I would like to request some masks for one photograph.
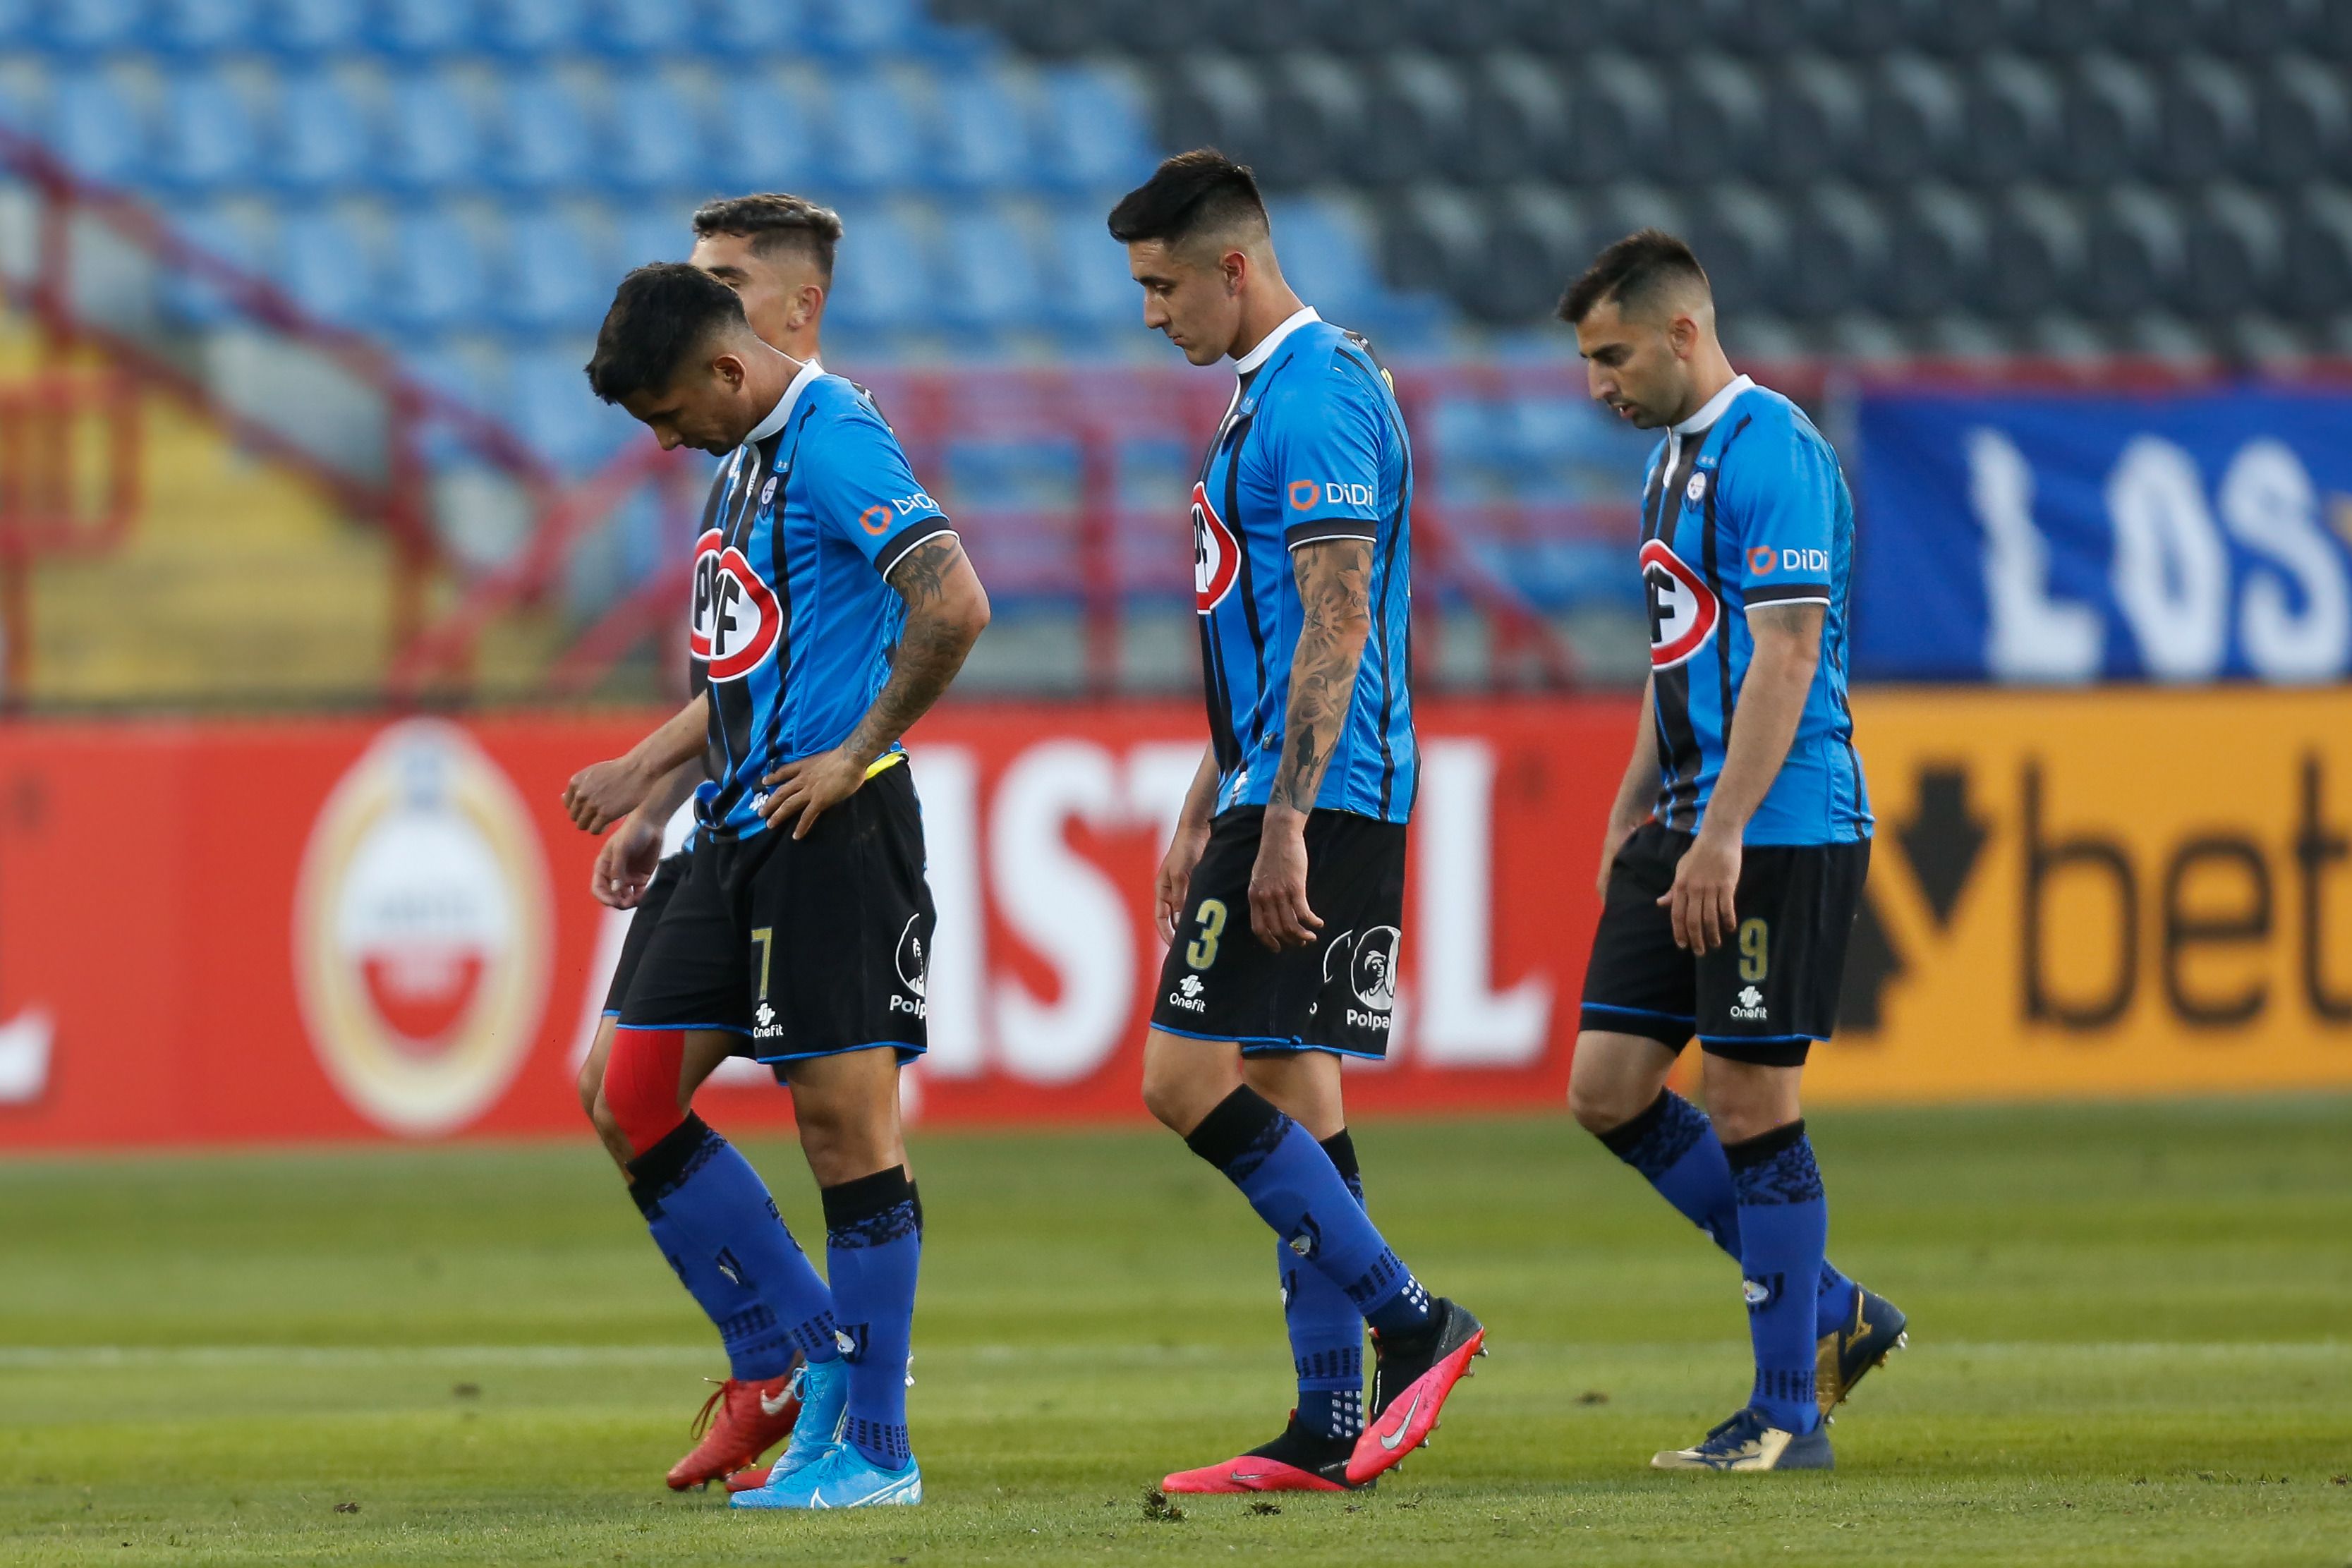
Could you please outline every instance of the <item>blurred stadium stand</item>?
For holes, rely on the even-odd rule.
[[[232,695],[458,684],[494,696],[645,689],[692,482],[645,456],[629,421],[589,398],[578,371],[614,279],[631,264],[684,253],[691,207],[719,192],[785,187],[838,205],[849,225],[826,331],[829,361],[875,386],[967,531],[1004,608],[978,678],[1024,687],[1179,686],[1193,679],[1176,504],[1223,383],[1178,368],[1145,331],[1101,214],[1166,150],[1208,141],[1255,163],[1270,188],[1286,271],[1328,316],[1368,331],[1401,371],[1417,430],[1433,678],[1472,685],[1636,675],[1620,532],[1646,442],[1594,416],[1549,307],[1595,246],[1643,222],[1684,229],[1716,273],[1735,350],[1764,361],[2144,355],[2225,363],[2352,350],[2352,5],[2322,0],[1701,0],[1673,14],[1624,0],[0,0],[0,128],[19,137],[0,202],[0,270],[16,307],[79,352],[201,394],[232,442],[309,472],[352,517],[390,525],[390,596],[373,664],[281,659],[275,679],[175,673]],[[180,684],[134,668],[76,685],[46,656],[19,696],[79,701],[178,693]],[[1818,370],[1784,375],[1790,391],[1818,399]],[[163,227],[109,203],[123,191]]]

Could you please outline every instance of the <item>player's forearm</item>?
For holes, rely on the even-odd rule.
[[[1703,830],[1738,836],[1763,800],[1788,754],[1799,726],[1818,664],[1822,615],[1818,605],[1788,605],[1759,608],[1748,616],[1756,647],[1741,686],[1723,766],[1708,801]]]
[[[1612,828],[1629,831],[1650,814],[1659,787],[1659,768],[1654,712],[1654,678],[1646,680],[1641,699],[1634,746],[1611,810]]]
[[[943,535],[915,549],[893,569],[889,581],[907,604],[907,618],[887,683],[842,747],[863,763],[871,763],[887,750],[948,689],[991,617],[986,594],[953,535]]]
[[[1204,749],[1202,760],[1188,788],[1177,823],[1178,831],[1206,832],[1211,827],[1217,790],[1218,774],[1213,747]]]
[[[1303,545],[1294,552],[1294,568],[1302,604],[1302,626],[1291,665],[1284,746],[1266,806],[1269,818],[1290,813],[1301,821],[1313,808],[1348,716],[1356,677],[1370,632],[1370,544],[1361,539],[1335,539]]]
[[[663,776],[636,810],[646,821],[664,825],[693,795],[706,776],[702,758],[698,755],[692,760],[675,767]]]
[[[630,750],[626,759],[647,782],[667,781],[669,775],[692,764],[698,782],[698,768],[707,745],[709,719],[708,692],[698,695],[662,726]]]

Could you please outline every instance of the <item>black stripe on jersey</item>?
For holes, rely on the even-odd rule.
[[[1203,612],[1197,616],[1202,643],[1205,706],[1211,732],[1212,754],[1221,779],[1232,773],[1240,762],[1240,747],[1231,722],[1232,702],[1230,680],[1224,665],[1213,616]],[[1234,402],[1221,422],[1203,459],[1195,483],[1203,487],[1228,434],[1233,407],[1238,406],[1240,393],[1238,384]],[[1227,502],[1229,510],[1233,501],[1233,490],[1229,485]]]
[[[777,601],[780,622],[777,643],[772,655],[777,674],[777,690],[764,737],[759,777],[762,779],[779,763],[783,716],[789,706],[793,673],[792,604],[789,545],[784,526],[785,493],[798,460],[798,448],[817,409],[812,402],[793,423],[791,452],[782,453],[781,435],[777,442],[778,456],[770,459],[777,474],[774,515],[770,528],[772,589]]]
[[[1712,481],[1706,486],[1704,496],[1704,576],[1719,606],[1724,602],[1719,561],[1717,504],[1730,446],[1752,422],[1752,416],[1744,416],[1725,438],[1716,453],[1716,466]],[[1730,638],[1728,628],[1718,623],[1716,640],[1722,733],[1727,752],[1737,699],[1731,674]]]
[[[1254,734],[1241,737],[1245,745],[1255,749],[1265,741],[1267,723],[1280,723],[1287,716],[1264,713],[1271,685],[1266,660],[1266,635],[1259,617],[1250,551],[1238,525],[1238,485],[1244,448],[1255,426],[1255,410],[1235,426],[1231,438],[1226,486],[1227,509],[1224,515],[1229,529],[1235,530],[1239,559],[1236,589],[1243,596],[1255,661],[1256,679],[1252,711],[1257,721]],[[1261,406],[1273,381],[1296,360],[1295,350],[1248,374],[1245,382],[1265,375],[1265,381],[1257,390]]]
[[[1668,828],[1696,828],[1697,780],[1705,764],[1689,709],[1690,662],[1654,672],[1656,714],[1664,747],[1663,757],[1667,770],[1657,810],[1660,821]],[[1654,527],[1648,535],[1674,548],[1687,478],[1702,442],[1687,443],[1664,474],[1654,513]]]
[[[720,793],[713,796],[704,820],[714,827],[724,819],[727,781],[732,778],[735,755],[732,739],[738,729],[748,727],[747,703],[737,682],[710,683],[708,688],[709,713],[705,753],[706,775],[720,786]],[[704,531],[718,530],[724,544],[732,542],[736,533],[735,525],[738,500],[747,488],[743,486],[746,468],[756,465],[757,454],[744,454],[740,448],[736,456],[713,477],[711,503]]]
[[[1399,445],[1402,466],[1397,508],[1386,518],[1387,546],[1381,567],[1381,589],[1372,609],[1372,633],[1379,649],[1382,690],[1378,724],[1382,767],[1379,799],[1381,817],[1386,818],[1390,811],[1395,768],[1390,733],[1397,688],[1387,633],[1389,593],[1393,584],[1395,559],[1407,516],[1406,507],[1412,480],[1410,447],[1399,417],[1390,422]],[[1365,356],[1360,361],[1342,348],[1339,356],[1375,380],[1375,392],[1384,391],[1387,383],[1367,339],[1349,331],[1346,340]],[[1384,411],[1389,399],[1382,397]]]
[[[710,705],[711,747],[718,759],[709,775],[719,786],[712,800],[709,819],[714,827],[724,821],[743,791],[735,773],[756,746],[756,708],[746,679],[712,683]],[[772,436],[749,449],[748,459],[740,469],[740,484],[730,497],[721,538],[726,545],[741,550],[758,509],[758,497],[765,477],[772,470],[780,436]],[[782,585],[771,583],[782,601]],[[789,634],[785,627],[779,627],[780,641]],[[776,657],[786,651],[779,646]]]
[[[907,528],[874,559],[874,569],[887,580],[898,563],[917,547],[944,535],[953,535],[954,531],[942,513],[932,513],[909,523]],[[931,527],[922,527],[927,521]]]
[[[1785,583],[1781,584],[1751,587],[1747,591],[1746,602],[1751,608],[1763,604],[1809,602],[1828,605],[1832,601],[1830,585],[1823,583]]]

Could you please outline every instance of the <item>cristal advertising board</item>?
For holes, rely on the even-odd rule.
[[[583,1133],[571,1083],[625,920],[586,895],[593,842],[563,821],[558,796],[571,771],[635,738],[642,718],[14,725],[0,732],[0,1149]],[[1882,824],[1838,1041],[1815,1052],[1810,1091],[1821,1103],[2352,1084],[2352,693],[2328,692],[1862,693],[1855,706]],[[1150,878],[1202,740],[1190,706],[969,706],[927,720],[912,749],[940,920],[923,988],[933,1050],[909,1080],[917,1115],[936,1124],[1136,1117],[1139,1051],[1160,954],[1149,911]],[[1431,705],[1397,979],[1393,1062],[1351,1065],[1351,1103],[1367,1115],[1559,1107],[1595,904],[1592,855],[1633,722],[1629,701],[1599,700]],[[707,1113],[729,1126],[782,1125],[790,1097],[749,1068],[706,1091]]]

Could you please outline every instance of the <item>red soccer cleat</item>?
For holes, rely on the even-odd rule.
[[[1373,1336],[1379,1359],[1375,1375],[1375,1418],[1357,1442],[1344,1471],[1349,1483],[1363,1485],[1400,1463],[1408,1453],[1428,1442],[1453,1388],[1470,1373],[1471,1361],[1485,1354],[1486,1330],[1470,1312],[1450,1301],[1440,1297],[1433,1304],[1434,1323],[1429,1333],[1408,1343],[1383,1344],[1376,1331]]]
[[[1223,1463],[1166,1476],[1160,1489],[1167,1493],[1223,1494],[1269,1492],[1339,1491],[1356,1489],[1346,1475],[1352,1440],[1345,1438],[1327,1438],[1299,1430],[1295,1411],[1284,1433],[1273,1441]]]
[[[756,1465],[731,1473],[725,1478],[725,1488],[730,1493],[757,1490],[765,1487],[771,1478],[772,1467],[769,1465]]]
[[[730,1378],[719,1384],[697,1416],[691,1429],[701,1440],[668,1471],[667,1480],[670,1490],[682,1490],[703,1486],[754,1463],[767,1449],[789,1437],[800,1411],[800,1396],[794,1373],[752,1382]]]

